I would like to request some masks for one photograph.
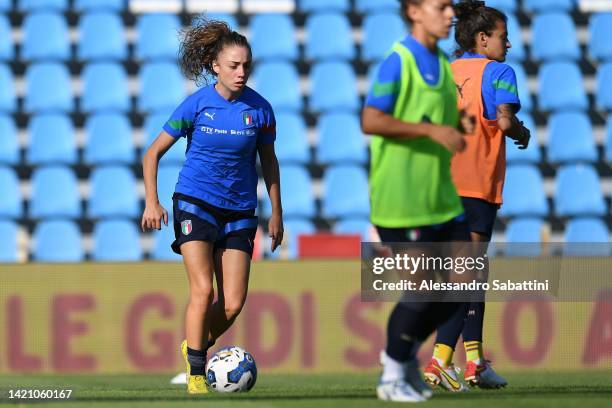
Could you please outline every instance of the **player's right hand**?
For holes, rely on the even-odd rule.
[[[465,146],[464,133],[463,135],[460,131],[453,127],[440,125],[433,125],[429,133],[429,137],[434,141],[440,144],[452,153],[460,152],[464,150]]]
[[[145,206],[141,223],[141,227],[143,232],[154,229],[160,230],[162,221],[167,227],[168,223],[168,212],[158,203],[154,204],[149,204]]]
[[[463,133],[470,134],[474,133],[475,129],[476,122],[476,118],[474,115],[470,115],[465,109],[461,109],[460,112],[460,126]]]

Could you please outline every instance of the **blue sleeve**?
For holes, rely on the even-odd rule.
[[[269,144],[274,143],[276,139],[276,123],[274,113],[270,105],[263,110],[263,121],[258,137],[258,145]]]
[[[177,107],[163,127],[163,130],[167,132],[171,136],[175,138],[185,137],[193,132],[196,113],[196,107],[193,98],[189,97]]]
[[[491,81],[494,97],[494,102],[496,107],[503,104],[512,104],[517,105],[516,111],[518,112],[521,106],[518,91],[516,76],[514,70],[508,65],[500,63],[492,64]]]
[[[393,51],[381,64],[375,76],[370,90],[366,98],[365,105],[373,107],[389,114],[393,112],[395,103],[401,88],[401,61],[399,55]]]

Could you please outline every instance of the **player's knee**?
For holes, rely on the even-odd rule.
[[[209,305],[212,303],[214,294],[213,288],[211,282],[193,280],[191,283],[190,292],[190,302],[196,305],[202,305],[200,306]]]
[[[225,311],[226,317],[228,320],[232,320],[236,318],[239,314],[243,308],[244,302],[240,300],[234,301],[229,301],[226,299],[224,307]]]

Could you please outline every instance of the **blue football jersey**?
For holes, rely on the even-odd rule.
[[[257,191],[256,154],[259,145],[275,142],[275,118],[270,104],[260,95],[247,86],[237,100],[229,101],[222,97],[211,84],[200,89],[186,99],[174,112],[162,128],[173,137],[186,137],[188,141],[185,161],[175,188],[176,192],[195,197],[217,207],[235,210],[247,210],[257,208]]]
[[[482,98],[485,118],[491,120],[496,120],[496,107],[503,104],[514,104],[518,113],[521,106],[518,92],[518,88],[516,76],[514,70],[507,64],[495,61],[491,61],[484,69],[482,83]],[[484,55],[466,52],[460,58],[486,58]]]
[[[370,106],[387,113],[391,114],[400,91],[401,73],[401,62],[399,54],[395,52],[391,52],[382,62],[378,69],[371,88],[366,97],[365,105]],[[436,52],[432,52],[419,42],[409,34],[400,42],[410,50],[414,57],[420,73],[426,83],[431,86],[435,86],[439,81],[439,75],[440,69],[438,56]]]

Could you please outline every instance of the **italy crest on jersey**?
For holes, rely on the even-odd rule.
[[[406,236],[410,241],[415,242],[419,240],[421,234],[419,229],[417,228],[411,228],[406,231]]]
[[[247,112],[244,112],[243,115],[243,120],[244,124],[248,126],[253,124],[253,119],[251,114]]]
[[[185,220],[181,222],[181,230],[184,235],[188,235],[191,233],[192,229],[192,224],[191,220]]]

